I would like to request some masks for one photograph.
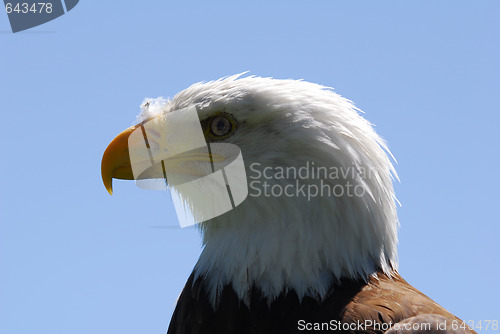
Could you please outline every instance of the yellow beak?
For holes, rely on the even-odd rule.
[[[125,130],[112,140],[104,152],[101,165],[101,172],[104,185],[111,196],[113,192],[112,187],[112,179],[115,178],[117,179],[134,180],[129,154],[128,141],[130,134],[139,126],[134,126]]]

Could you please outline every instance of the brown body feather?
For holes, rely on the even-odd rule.
[[[168,334],[195,334],[224,333],[252,334],[303,333],[309,331],[299,328],[300,319],[309,324],[320,323],[336,324],[337,327],[344,324],[366,324],[366,320],[376,322],[378,327],[367,327],[363,325],[351,330],[335,330],[329,329],[310,331],[317,333],[327,332],[350,333],[371,333],[375,334],[386,333],[387,324],[396,324],[416,316],[431,315],[430,319],[439,318],[441,322],[446,321],[447,331],[431,330],[423,333],[476,333],[471,330],[452,331],[451,326],[454,320],[458,327],[463,322],[406,282],[399,274],[389,277],[384,274],[378,274],[378,279],[372,277],[369,281],[344,279],[333,286],[328,298],[321,302],[309,297],[303,298],[301,302],[293,291],[283,293],[269,305],[259,289],[253,288],[250,295],[250,305],[248,306],[238,298],[231,286],[225,286],[222,292],[216,310],[212,308],[204,288],[204,280],[200,277],[194,282],[194,274],[191,275],[179,299],[168,330]],[[396,333],[421,333],[418,331],[402,331]]]

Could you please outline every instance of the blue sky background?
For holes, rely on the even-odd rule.
[[[0,333],[23,334],[149,334],[165,332],[176,300],[201,251],[197,229],[180,229],[167,193],[140,190],[133,182],[115,181],[115,193],[111,198],[101,184],[100,163],[103,151],[116,134],[133,124],[144,97],[171,96],[193,83],[249,70],[254,75],[307,80],[334,87],[338,93],[356,102],[386,141],[398,161],[397,170],[402,182],[395,187],[400,201],[400,272],[406,280],[464,320],[500,320],[498,278],[500,274],[499,167],[499,116],[500,2],[486,1],[378,1],[254,2],[246,4],[156,1],[81,1],[72,11],[50,23],[12,35],[6,14],[0,11],[0,110],[4,119],[0,133],[1,152],[0,223]]]

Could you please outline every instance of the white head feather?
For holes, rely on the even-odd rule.
[[[179,93],[171,100],[148,100],[150,108],[144,108],[138,120],[145,120],[159,113],[197,105],[201,120],[221,110],[232,114],[240,125],[237,131],[225,141],[236,145],[241,149],[250,183],[266,166],[271,174],[279,168],[307,168],[326,167],[330,171],[347,171],[349,175],[337,179],[333,178],[285,179],[281,178],[261,179],[258,188],[266,181],[270,186],[283,187],[289,184],[321,187],[320,182],[330,186],[351,184],[367,190],[360,196],[316,196],[310,199],[300,196],[255,196],[257,192],[254,188],[245,201],[233,210],[201,224],[204,248],[195,268],[196,277],[203,276],[214,307],[223,286],[230,283],[242,301],[248,302],[248,294],[253,285],[260,288],[269,302],[286,290],[294,290],[300,298],[308,296],[323,300],[333,283],[342,278],[367,278],[379,271],[390,274],[397,269],[397,232],[398,222],[392,178],[397,176],[389,157],[390,153],[385,143],[375,132],[370,123],[359,115],[359,110],[348,100],[340,96],[327,87],[302,81],[236,76],[205,83],[198,83]]]

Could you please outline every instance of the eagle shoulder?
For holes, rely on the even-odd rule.
[[[367,283],[345,307],[345,312],[342,317],[342,322],[348,323],[363,322],[370,319],[373,323],[382,324],[392,324],[386,334],[405,333],[469,333],[475,333],[474,331],[460,329],[464,322],[449,312],[430,298],[405,281],[397,272],[393,275],[379,274],[375,277],[371,277]],[[373,331],[374,334],[380,331]]]

